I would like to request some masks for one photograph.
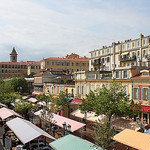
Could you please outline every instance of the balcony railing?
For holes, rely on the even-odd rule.
[[[127,56],[128,57],[122,58],[120,60],[121,62],[125,61],[129,61],[136,60],[136,56],[131,57]]]
[[[95,59],[93,63],[92,61],[92,65],[95,65],[93,66],[98,65],[102,65],[102,61],[101,63],[100,59],[96,59],[96,61]]]
[[[146,59],[150,59],[150,54],[148,54],[146,55],[145,56]]]

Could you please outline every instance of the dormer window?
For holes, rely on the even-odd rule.
[[[142,77],[148,77],[149,75],[149,73],[147,72],[143,73],[142,72]]]

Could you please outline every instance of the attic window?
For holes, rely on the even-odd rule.
[[[148,77],[149,75],[149,73],[147,71],[146,73],[142,73],[142,77]]]

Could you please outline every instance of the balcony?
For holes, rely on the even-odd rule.
[[[131,57],[127,56],[125,58],[121,58],[120,60],[121,62],[128,61],[132,61],[136,60],[136,56]]]
[[[150,54],[148,54],[146,55],[145,56],[146,59],[150,59]]]
[[[97,65],[100,66],[102,65],[102,63],[100,59],[95,59],[93,63],[92,61],[92,65],[97,66]]]

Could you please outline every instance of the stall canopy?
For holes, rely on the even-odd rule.
[[[90,121],[95,122],[99,120],[104,121],[105,119],[105,115],[104,114],[102,115],[96,116],[95,112],[88,112],[86,118],[86,120]],[[83,118],[85,117],[85,114],[83,113],[78,109],[76,110],[75,111],[71,113],[71,115],[76,117]]]
[[[35,98],[29,98],[28,101],[35,103],[37,102],[37,99]]]
[[[17,113],[12,110],[11,110],[7,108],[3,107],[4,108],[0,108],[0,118],[3,120],[8,118],[9,117],[14,116],[23,117],[21,116]]]
[[[149,135],[142,133],[134,131],[129,129],[126,129],[124,130],[113,137],[113,141],[114,140],[123,144],[131,147],[136,149],[143,150],[149,150],[150,148],[150,135]]]
[[[68,126],[68,124],[71,125],[71,132],[73,132],[83,127],[84,126],[86,125],[83,123],[78,122],[76,121],[62,116],[52,113],[53,119],[52,117],[51,122],[60,127],[63,128],[63,125],[62,125],[65,121]],[[35,112],[34,114],[40,117],[41,117],[42,111],[42,110]],[[49,121],[49,120],[50,119],[46,120]],[[50,117],[45,117],[48,118]]]
[[[54,138],[50,135],[32,123],[31,122],[17,117],[17,118],[11,120],[6,122],[7,126],[10,128],[23,144],[27,143],[33,140],[34,139],[35,139],[42,135],[49,138],[54,140],[56,138]]]
[[[61,138],[60,138],[57,140],[48,144],[55,150],[102,150],[102,148],[97,148],[93,146],[94,144],[86,140],[84,140],[78,137],[71,134],[65,136]]]

